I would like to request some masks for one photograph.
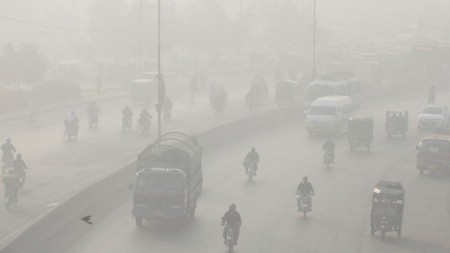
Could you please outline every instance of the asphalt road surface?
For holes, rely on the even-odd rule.
[[[12,142],[23,156],[29,168],[27,172],[27,181],[23,189],[20,189],[18,207],[10,211],[0,208],[0,240],[7,238],[15,232],[26,227],[29,222],[73,196],[73,195],[117,170],[131,163],[139,152],[154,139],[157,134],[156,129],[156,119],[152,123],[150,136],[146,137],[139,136],[135,130],[131,133],[121,133],[121,111],[125,104],[131,104],[127,98],[98,102],[101,109],[99,120],[99,129],[88,129],[86,110],[85,105],[75,105],[68,108],[61,108],[40,114],[39,127],[29,128],[26,124],[24,118],[11,121],[0,121],[0,139],[1,143],[8,137],[12,137]],[[237,75],[221,76],[216,77],[219,85],[223,83],[229,93],[229,103],[226,111],[221,116],[216,117],[209,103],[207,90],[198,93],[194,104],[190,101],[187,83],[177,83],[179,90],[170,94],[174,102],[173,121],[163,123],[163,132],[174,131],[184,131],[188,133],[194,133],[267,110],[271,106],[267,106],[256,112],[250,112],[244,105],[244,97],[252,78],[251,74],[245,73]],[[78,140],[74,142],[69,142],[63,139],[63,118],[68,110],[76,111],[81,121]],[[143,105],[133,105],[134,117],[134,128],[139,114],[142,109]],[[3,196],[4,189],[0,186],[0,195]],[[149,108],[155,119],[154,109]]]
[[[86,210],[86,214],[93,214],[93,225],[81,224],[68,228],[62,232],[68,236],[78,236],[76,244],[66,251],[71,253],[124,252],[156,252],[161,253],[184,252],[227,252],[222,242],[220,219],[230,203],[235,203],[243,219],[240,241],[234,252],[293,252],[312,253],[387,252],[450,253],[450,173],[420,176],[415,166],[415,147],[422,136],[428,133],[416,131],[416,113],[423,105],[423,98],[398,101],[361,110],[358,114],[375,116],[375,132],[373,148],[370,153],[364,150],[351,152],[344,136],[337,139],[336,163],[328,170],[321,164],[322,156],[321,146],[325,137],[309,137],[303,126],[304,122],[297,120],[292,124],[253,135],[208,154],[204,160],[204,191],[199,201],[195,219],[182,225],[174,223],[152,221],[146,222],[144,228],[137,228],[131,217],[131,201],[112,207],[108,211],[97,213],[92,210]],[[388,233],[385,242],[381,241],[379,233],[371,237],[369,222],[372,189],[378,180],[402,181],[406,192],[406,200],[402,236],[398,239],[396,233]],[[410,130],[406,139],[387,139],[384,130],[384,112],[389,109],[408,109],[410,113]],[[305,220],[296,210],[295,189],[304,175],[308,176],[316,191],[312,211]],[[258,174],[252,183],[247,182],[241,163],[244,156],[253,145],[261,156]],[[47,248],[38,252],[57,252]],[[442,101],[450,101],[447,93]]]

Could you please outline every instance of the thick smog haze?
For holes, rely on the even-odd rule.
[[[0,0],[0,132],[1,166],[0,253],[122,253],[126,252],[191,253],[231,252],[268,253],[446,253],[450,252],[450,47],[450,1],[443,0],[59,0]]]

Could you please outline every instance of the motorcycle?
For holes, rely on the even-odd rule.
[[[17,202],[17,192],[12,189],[8,188],[6,188],[5,191],[5,207],[8,211],[10,209],[12,205],[16,206]]]
[[[227,225],[225,229],[226,229],[226,244],[229,253],[233,252],[233,249],[236,244],[236,229],[238,229],[234,226]],[[224,225],[224,223],[221,224]]]
[[[253,177],[256,176],[256,162],[252,161],[248,162],[247,161],[246,168],[246,173],[248,176],[248,181],[251,182]]]
[[[334,151],[332,150],[326,150],[324,156],[324,164],[326,164],[327,168],[330,168],[330,164],[334,163]]]
[[[65,133],[65,135],[69,141],[75,140],[77,139],[78,129],[79,128],[77,124],[73,124],[73,123],[71,124],[66,124]]]
[[[98,128],[98,113],[89,113],[89,128],[91,129]]]
[[[132,119],[131,117],[127,117],[123,116],[122,119],[122,132],[129,132],[131,130],[132,126]]]
[[[151,121],[149,120],[144,120],[140,118],[139,120],[138,118],[138,131],[141,136],[149,135],[150,131]]]
[[[26,171],[23,169],[19,169],[21,170],[16,170],[16,173],[19,178],[19,187],[22,188],[24,186],[26,177]]]
[[[297,193],[297,203],[298,211],[301,211],[303,214],[303,218],[306,218],[306,214],[311,211],[311,196],[304,194]]]

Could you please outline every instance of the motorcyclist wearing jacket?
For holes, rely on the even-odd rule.
[[[241,217],[238,211],[236,211],[236,205],[232,203],[229,207],[229,209],[224,215],[221,219],[222,219],[222,225],[226,225],[223,231],[224,244],[228,243],[227,242],[227,228],[232,227],[235,233],[235,243],[236,245],[239,237],[239,230],[242,223],[241,218]]]
[[[247,154],[243,164],[245,164],[244,165],[246,172],[247,174],[248,172],[249,166],[252,161],[255,165],[255,174],[258,168],[258,164],[260,159],[259,155],[256,151],[255,147],[252,147],[250,152]]]
[[[309,198],[310,200],[310,205],[312,209],[312,201],[311,196],[315,195],[314,190],[312,184],[308,181],[308,177],[304,175],[303,180],[299,185],[298,185],[296,193]]]
[[[324,157],[323,163],[324,162],[325,164],[326,160],[326,153],[329,152],[331,153],[331,161],[334,162],[334,156],[335,144],[331,137],[328,137],[327,141],[324,143],[322,147],[325,152]]]
[[[26,173],[26,169],[28,169],[27,165],[26,164],[22,158],[22,156],[20,153],[16,155],[16,160],[14,160],[13,164],[13,168],[15,172],[15,173],[18,177],[21,184],[23,185],[25,181]]]

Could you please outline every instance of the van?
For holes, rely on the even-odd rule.
[[[312,103],[307,113],[306,124],[306,128],[310,135],[312,135],[317,132],[338,134],[342,132],[348,132],[349,119],[355,108],[351,98],[347,96],[326,96],[317,99]]]

